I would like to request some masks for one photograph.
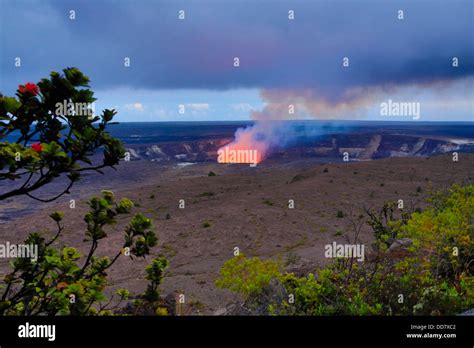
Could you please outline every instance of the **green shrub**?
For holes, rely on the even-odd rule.
[[[368,225],[373,228],[379,248],[374,261],[361,263],[348,259],[338,259],[321,269],[304,277],[300,277],[286,273],[282,274],[276,264],[256,258],[246,259],[243,255],[227,261],[222,268],[218,286],[225,287],[245,295],[258,293],[274,279],[280,281],[284,286],[288,294],[294,294],[294,304],[290,304],[286,301],[268,304],[268,314],[297,315],[454,315],[474,307],[474,284],[472,255],[474,255],[474,184],[465,187],[453,186],[448,192],[433,194],[429,201],[429,206],[423,212],[403,213],[399,219],[394,216],[394,204],[386,203],[379,214],[369,211]],[[388,248],[395,238],[408,238],[412,244],[399,254],[393,254]]]
[[[101,168],[116,166],[125,154],[125,149],[120,141],[112,137],[106,130],[116,113],[115,110],[104,110],[100,116],[92,115],[90,105],[95,101],[94,94],[88,87],[89,78],[76,68],[65,68],[63,74],[52,72],[49,79],[44,78],[38,84],[28,83],[24,86],[19,86],[16,97],[0,96],[0,181],[9,181],[10,190],[0,195],[0,200],[19,195],[25,195],[41,201],[52,201],[69,192],[70,188],[81,178],[81,174],[86,171],[94,171],[102,173]],[[65,188],[52,197],[40,198],[33,196],[33,192],[54,180],[63,173],[70,182]],[[86,106],[83,113],[71,113],[69,107],[62,111],[58,106],[68,102]],[[99,149],[103,149],[102,162],[93,164],[90,158]],[[15,137],[15,141],[1,142],[6,136]]]
[[[204,192],[196,196],[197,197],[210,197],[215,195],[215,193],[210,191],[205,191],[207,192]]]
[[[147,301],[152,302],[156,301],[160,298],[158,290],[158,286],[159,286],[161,282],[163,277],[164,271],[169,265],[169,261],[164,257],[160,257],[153,260],[152,263],[145,268],[146,274],[146,278],[149,282],[144,297]]]
[[[216,281],[216,285],[221,288],[227,288],[233,291],[246,295],[259,293],[273,278],[280,276],[280,265],[273,261],[263,261],[256,257],[247,259],[243,253],[225,262],[220,272],[220,276]]]
[[[263,203],[269,206],[273,206],[273,201],[272,203],[269,199],[265,199],[264,198]]]
[[[92,198],[89,202],[90,211],[83,217],[87,225],[85,233],[85,240],[91,244],[84,261],[77,249],[66,246],[59,250],[52,246],[65,230],[62,222],[63,214],[59,212],[52,213],[50,217],[56,222],[57,230],[53,238],[47,242],[39,233],[31,233],[25,241],[27,245],[33,244],[38,246],[38,256],[36,262],[29,258],[17,258],[12,263],[13,270],[4,277],[5,286],[2,290],[0,302],[0,315],[83,315],[110,314],[110,308],[101,304],[106,298],[103,292],[108,283],[106,271],[121,257],[130,256],[143,257],[149,254],[150,248],[156,245],[157,240],[151,220],[140,214],[134,215],[125,229],[125,236],[123,245],[111,259],[107,256],[101,257],[94,255],[101,240],[107,237],[106,231],[107,227],[114,224],[119,214],[129,214],[133,203],[127,199],[123,199],[117,204],[111,191],[103,191],[102,196]],[[118,294],[122,300],[129,296],[127,291],[121,290]]]
[[[15,139],[10,142],[0,142],[0,181],[5,180],[11,182],[4,186],[12,189],[0,195],[0,201],[14,196],[25,195],[40,201],[52,201],[67,193],[81,177],[82,172],[91,171],[102,173],[101,168],[116,166],[125,155],[125,150],[121,142],[106,131],[116,113],[115,110],[104,110],[100,116],[93,115],[91,104],[96,100],[88,86],[89,79],[76,68],[63,69],[63,74],[52,72],[49,79],[42,79],[38,84],[30,83],[19,86],[15,97],[0,96],[0,140],[7,137]],[[130,257],[144,257],[150,253],[150,248],[156,245],[157,240],[151,220],[142,214],[135,214],[125,228],[124,242],[112,258],[95,256],[101,240],[107,237],[107,231],[116,221],[118,215],[129,214],[132,208],[139,205],[125,198],[116,203],[113,192],[103,190],[101,196],[89,199],[89,210],[84,217],[86,224],[85,241],[91,244],[89,250],[83,258],[77,249],[67,246],[58,249],[53,246],[65,230],[62,212],[54,212],[49,216],[56,223],[56,232],[48,242],[40,233],[32,232],[24,243],[38,247],[37,259],[18,258],[11,262],[13,270],[4,277],[0,292],[0,315],[82,315],[111,314],[113,309],[117,309],[119,304],[131,296],[127,289],[117,289],[118,303],[111,309],[112,298],[105,304],[104,290],[108,283],[106,271],[123,255]],[[33,196],[34,191],[65,175],[70,183],[53,197],[41,198]],[[100,148],[102,156],[101,162],[92,164],[91,158]],[[59,107],[69,103],[72,107],[79,106],[84,113],[78,113],[78,109]],[[150,278],[152,289],[156,290],[157,278]],[[15,188],[16,180],[21,181]]]

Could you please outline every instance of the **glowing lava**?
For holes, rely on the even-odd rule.
[[[239,127],[235,134],[235,139],[233,142],[222,147],[217,151],[218,155],[217,163],[245,163],[255,165],[264,160],[268,152],[270,144],[263,139],[258,140],[258,127],[252,126],[244,129]]]

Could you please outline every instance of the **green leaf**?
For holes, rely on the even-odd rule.
[[[4,103],[5,109],[8,112],[13,114],[14,113],[21,107],[21,102],[17,100],[13,97],[3,97],[1,101]]]
[[[54,221],[58,222],[62,220],[64,216],[64,212],[59,211],[55,211],[57,212],[54,212],[49,215]]]

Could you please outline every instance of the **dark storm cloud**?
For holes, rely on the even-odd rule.
[[[23,1],[1,0],[1,55],[2,91],[14,89],[20,81],[35,81],[52,70],[59,70],[67,66],[78,66],[91,77],[94,87],[105,88],[120,86],[155,89],[192,88],[225,89],[237,87],[291,89],[315,89],[330,95],[351,87],[387,86],[420,83],[427,84],[470,76],[474,73],[473,15],[474,2],[470,1],[317,1],[253,1],[247,0],[203,1],[104,1]],[[453,56],[459,57],[460,67],[454,70],[450,63]],[[350,68],[341,68],[342,57],[350,57]],[[186,10],[186,18],[183,22],[177,19],[179,9]],[[14,68],[14,57],[22,57],[22,68]],[[396,19],[399,8],[406,12],[403,22]],[[240,57],[241,68],[233,68],[233,57]],[[289,21],[287,17],[289,8],[295,11],[295,21]],[[123,57],[130,57],[132,66],[123,68]],[[69,20],[69,10],[76,10],[76,21]]]

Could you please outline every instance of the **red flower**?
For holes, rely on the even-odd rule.
[[[22,85],[19,86],[18,91],[22,94],[29,93],[35,96],[39,93],[39,89],[37,85],[29,82],[30,83],[26,83],[24,86]]]
[[[65,282],[61,282],[57,284],[56,288],[59,290],[61,290],[68,287],[69,284]]]
[[[41,143],[36,143],[31,146],[32,150],[33,150],[37,152],[42,152],[43,148]]]

